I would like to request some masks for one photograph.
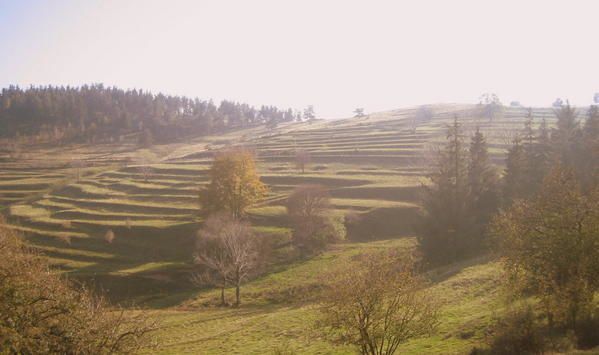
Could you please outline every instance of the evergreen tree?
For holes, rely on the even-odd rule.
[[[529,186],[528,174],[528,161],[526,156],[526,152],[520,138],[517,136],[508,152],[506,160],[506,167],[504,179],[504,195],[506,202],[511,203],[514,199],[524,198],[528,196],[530,192],[527,187]]]
[[[487,144],[484,136],[477,127],[475,133],[471,139],[469,154],[468,176],[469,192],[469,208],[475,219],[475,232],[472,242],[474,247],[482,247],[485,227],[498,206],[499,195],[498,190],[498,177],[496,171],[489,161]]]
[[[419,243],[425,259],[430,263],[437,264],[447,263],[467,254],[471,247],[469,240],[473,223],[473,217],[469,214],[468,201],[468,175],[467,152],[464,145],[460,125],[456,116],[453,123],[448,129],[446,146],[438,154],[435,170],[430,176],[431,184],[423,187],[425,194],[423,204],[425,212],[419,224]]]

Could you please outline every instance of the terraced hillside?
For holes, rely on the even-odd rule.
[[[432,106],[433,118],[417,121],[418,107],[341,120],[285,124],[276,128],[256,127],[142,150],[131,144],[67,147],[34,147],[15,157],[7,152],[0,157],[0,203],[15,229],[23,231],[31,244],[50,257],[51,261],[71,276],[94,281],[114,299],[141,302],[156,309],[154,314],[161,320],[159,352],[167,353],[248,354],[293,351],[300,353],[352,353],[352,348],[334,343],[313,327],[319,316],[313,297],[319,283],[344,260],[360,253],[394,247],[413,249],[415,244],[412,227],[418,210],[420,188],[431,165],[434,151],[444,141],[446,127],[457,113],[467,137],[477,125],[488,136],[491,157],[498,165],[502,164],[507,146],[523,126],[526,109],[507,108],[503,118],[490,121],[481,117],[474,106],[460,105]],[[253,227],[279,241],[274,261],[267,273],[243,287],[243,307],[235,309],[209,307],[218,296],[213,290],[197,290],[189,280],[195,231],[201,226],[197,193],[207,181],[207,174],[214,151],[230,146],[244,146],[255,150],[262,179],[269,187],[268,197],[249,212]],[[501,309],[498,266],[481,258],[431,272],[432,289],[443,301],[443,325],[434,337],[411,341],[399,350],[406,353],[466,353],[485,341],[486,327]],[[348,242],[334,246],[317,258],[289,263],[285,256],[290,231],[284,205],[286,197],[298,184],[328,185],[336,212],[348,215]],[[312,160],[303,174],[296,166],[295,158],[297,150],[309,151]],[[551,109],[538,108],[533,111],[535,126],[545,118],[550,125],[556,120]],[[105,237],[108,231],[114,232],[114,239]]]
[[[150,154],[131,145],[106,145],[95,147],[40,148],[27,152],[27,159],[4,160],[0,181],[0,195],[3,207],[8,207],[13,225],[24,232],[35,246],[50,256],[54,264],[77,276],[94,278],[106,289],[117,288],[127,296],[189,287],[186,272],[190,264],[194,233],[201,223],[197,196],[199,189],[207,180],[207,173],[214,150],[232,145],[242,145],[256,149],[261,176],[270,189],[268,198],[250,212],[255,229],[286,239],[289,231],[285,217],[284,198],[299,184],[321,184],[330,187],[334,206],[340,213],[350,214],[354,222],[348,225],[350,240],[386,239],[410,235],[414,217],[418,210],[418,192],[431,161],[431,151],[444,140],[446,126],[457,114],[467,135],[477,126],[489,137],[491,157],[500,165],[506,146],[523,125],[525,109],[508,107],[503,118],[490,121],[479,116],[475,106],[457,105],[434,106],[432,119],[416,122],[417,108],[372,114],[361,118],[288,124],[272,129],[259,127],[168,145],[152,147]],[[294,164],[296,150],[309,151],[312,162],[302,175]],[[555,118],[550,109],[534,109],[536,124],[544,117],[550,124]],[[116,236],[110,243],[104,237],[109,230]]]

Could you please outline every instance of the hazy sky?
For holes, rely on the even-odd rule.
[[[268,104],[297,108],[313,104],[319,117],[348,116],[355,107],[365,107],[368,112],[426,103],[447,102],[475,102],[482,92],[496,92],[505,103],[516,99],[527,105],[548,105],[557,97],[569,98],[573,104],[591,104],[593,92],[599,92],[599,1],[505,1],[422,1],[275,0],[151,1],[128,1],[0,0],[0,86],[40,84],[77,85],[96,82],[127,88],[139,88],[219,100],[225,98],[256,104]]]

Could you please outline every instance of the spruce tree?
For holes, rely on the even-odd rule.
[[[467,254],[470,248],[469,241],[473,224],[473,217],[469,214],[468,203],[468,171],[467,156],[460,125],[456,116],[453,123],[448,127],[447,142],[444,148],[438,152],[435,171],[428,176],[432,183],[424,187],[424,199],[423,203],[425,212],[419,224],[419,241],[420,247],[426,261],[433,264],[441,264],[453,261]]]
[[[468,176],[469,190],[469,209],[471,214],[475,219],[475,231],[472,242],[472,246],[480,248],[482,245],[484,230],[486,225],[498,207],[498,201],[499,195],[497,189],[498,175],[489,160],[487,143],[484,136],[477,127],[475,133],[471,139],[469,154]]]
[[[530,192],[527,188],[528,186],[528,162],[523,144],[522,146],[520,137],[516,137],[508,152],[506,160],[506,167],[504,179],[504,197],[509,205],[513,200],[528,197]]]

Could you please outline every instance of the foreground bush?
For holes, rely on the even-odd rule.
[[[535,321],[535,315],[531,306],[525,308],[512,311],[506,315],[503,319],[499,320],[493,329],[495,333],[491,343],[491,354],[505,355],[518,354],[543,354],[546,348],[543,337]]]
[[[0,215],[0,347],[2,353],[29,354],[100,354],[131,353],[150,345],[151,341],[149,334],[154,326],[142,312],[132,316],[121,311],[109,310],[101,298],[97,298],[89,291],[83,288],[77,288],[51,271],[45,259],[28,248],[14,232],[5,226]]]
[[[411,264],[395,254],[382,253],[365,256],[358,268],[349,264],[333,277],[323,298],[324,325],[340,333],[344,342],[358,346],[360,353],[373,355],[394,354],[400,344],[412,338],[429,334],[437,326],[437,305],[425,291],[423,281],[415,274]]]

